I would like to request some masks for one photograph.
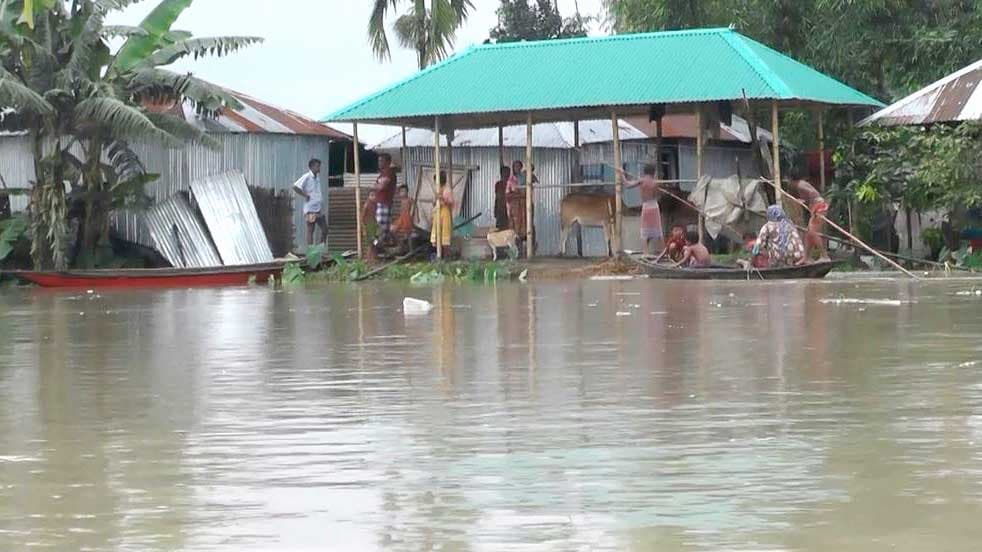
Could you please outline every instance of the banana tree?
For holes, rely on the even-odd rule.
[[[37,180],[32,203],[36,263],[64,267],[67,235],[65,181],[73,184],[73,195],[81,205],[80,251],[82,259],[95,259],[97,249],[108,246],[110,212],[128,198],[140,197],[144,185],[153,180],[129,145],[131,141],[149,141],[175,147],[188,143],[210,143],[208,137],[182,119],[146,106],[190,102],[204,115],[213,116],[239,104],[222,89],[189,75],[172,72],[165,67],[186,56],[225,55],[261,40],[253,37],[192,38],[189,33],[174,31],[170,28],[192,0],[162,0],[138,27],[108,26],[104,20],[111,10],[123,8],[133,0],[72,0],[70,7],[62,0],[53,0],[50,9],[34,10],[34,27],[13,21],[4,10],[11,8],[21,10],[27,3],[8,1],[0,9],[0,54],[5,60],[0,78],[0,104],[8,108],[0,125],[28,130],[34,138]],[[114,55],[109,48],[110,37],[125,36],[125,43]],[[76,143],[85,153],[78,159],[71,152]]]

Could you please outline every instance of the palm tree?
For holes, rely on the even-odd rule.
[[[453,45],[457,29],[459,29],[474,6],[471,0],[430,0],[430,8],[427,10],[426,0],[411,0],[412,4],[407,12],[397,18],[393,26],[396,38],[402,47],[415,49],[420,70],[446,57],[448,51]],[[368,28],[369,40],[373,50],[380,61],[390,59],[390,48],[385,26],[387,17],[401,5],[401,0],[375,0]]]
[[[198,79],[170,71],[164,67],[185,56],[223,55],[261,40],[254,37],[193,38],[187,33],[169,30],[172,24],[192,0],[164,0],[136,27],[108,26],[103,23],[109,11],[127,6],[134,0],[85,0],[33,2],[26,0],[4,0],[0,10],[0,56],[4,57],[0,78],[0,104],[5,110],[0,125],[4,130],[26,130],[33,136],[36,179],[32,191],[32,227],[34,264],[64,268],[67,263],[67,205],[64,182],[74,184],[84,210],[80,229],[82,257],[92,262],[99,248],[107,245],[111,210],[132,199],[143,197],[143,187],[153,180],[129,145],[129,140],[153,140],[177,147],[189,142],[210,143],[206,136],[182,119],[146,108],[148,104],[191,102],[204,115],[213,116],[226,108],[240,106],[225,91]],[[123,46],[112,54],[107,41],[114,36],[127,37]],[[13,20],[22,10],[33,14],[29,24]],[[85,153],[78,158],[72,150],[77,143]]]

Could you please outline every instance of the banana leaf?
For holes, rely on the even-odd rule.
[[[147,33],[145,37],[134,35],[129,37],[117,54],[112,68],[121,74],[130,71],[159,47],[161,43],[167,40],[172,26],[181,13],[190,6],[193,0],[162,0],[141,23],[140,27]]]

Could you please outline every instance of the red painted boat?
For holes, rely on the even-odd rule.
[[[111,270],[93,270],[57,272],[11,271],[7,273],[23,281],[50,288],[98,289],[115,288],[170,288],[240,286],[246,285],[251,281],[265,283],[270,276],[279,279],[286,263],[279,262],[265,264],[200,268],[127,269]]]

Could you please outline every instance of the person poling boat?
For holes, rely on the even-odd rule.
[[[806,180],[799,178],[792,181],[789,187],[790,194],[805,203],[810,213],[810,217],[804,241],[806,258],[810,258],[813,250],[818,248],[820,261],[829,261],[829,256],[822,237],[825,227],[825,216],[829,209],[829,205],[819,192]]]
[[[643,169],[641,178],[635,181],[626,183],[624,187],[628,189],[638,187],[640,191],[642,206],[640,221],[640,234],[644,255],[650,255],[650,245],[652,241],[656,241],[656,249],[664,252],[665,248],[661,214],[659,205],[660,187],[656,177],[656,167],[652,164],[646,164]],[[621,169],[622,175],[626,176],[626,172]]]
[[[807,261],[804,244],[794,224],[788,217],[780,205],[771,205],[767,210],[767,223],[761,228],[752,252],[754,257],[763,252],[767,253],[769,267],[773,268],[802,265]]]

